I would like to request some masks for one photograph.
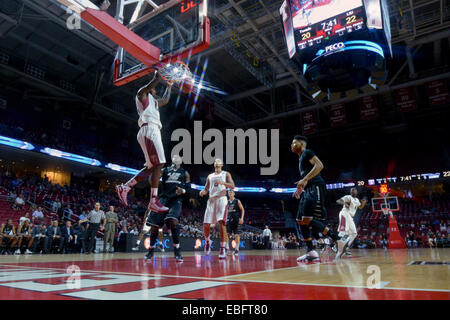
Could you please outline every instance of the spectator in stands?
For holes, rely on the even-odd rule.
[[[419,246],[415,238],[414,232],[411,230],[410,230],[407,235],[405,241],[407,245],[410,248]]]
[[[32,215],[33,218],[38,221],[42,220],[44,217],[43,210],[42,212],[42,207],[38,207],[37,210],[34,211]]]
[[[80,216],[79,215],[79,219],[80,221],[85,220],[87,219],[88,215],[86,211],[87,210],[83,210]],[[82,225],[85,227],[83,228],[87,228],[87,224],[88,224],[87,222],[83,222]]]
[[[33,238],[31,235],[31,231],[32,231],[29,219],[23,221],[23,223],[19,224],[18,229],[17,227],[18,248],[16,251],[16,254],[20,254],[20,250],[22,246],[23,241],[27,242],[26,243],[26,249],[25,254],[29,254],[33,253],[30,250],[30,249],[33,243]]]
[[[37,249],[40,248],[40,252],[45,254],[47,253],[48,241],[47,232],[47,228],[45,223],[41,223],[40,225],[36,225],[32,230],[33,244],[33,252],[37,252]]]
[[[86,237],[86,230],[84,224],[79,224],[81,223],[77,222],[74,224],[73,231],[74,240],[73,245],[74,247],[80,250],[80,253],[84,253],[86,250],[86,245],[85,241]]]
[[[63,245],[61,237],[61,231],[59,227],[58,222],[57,220],[54,220],[51,225],[47,228],[48,248],[47,248],[49,252],[51,252],[53,247],[56,247],[58,253],[61,252],[62,246]]]
[[[28,222],[30,225],[31,223],[29,216],[30,215],[28,211],[26,214],[25,212],[25,215],[19,219],[19,225],[23,225],[25,221],[29,221]]]
[[[1,253],[11,254],[13,249],[17,242],[16,231],[11,218],[8,218],[6,223],[1,225],[0,230],[0,244],[3,252]]]
[[[137,227],[134,227],[130,232],[130,234],[135,235],[139,235],[139,231],[138,231]]]
[[[61,235],[61,253],[66,254],[64,253],[71,252],[72,250],[72,245],[74,238],[74,231],[72,227],[72,224],[70,220],[67,220],[64,226],[60,227]]]
[[[68,204],[66,209],[65,210],[64,215],[67,220],[72,220],[73,211],[72,210],[70,204]]]
[[[19,196],[17,196],[13,205],[12,208],[17,211],[23,208],[25,204],[23,193],[20,193]]]
[[[440,232],[447,232],[447,225],[443,222],[445,221],[441,221],[440,226]]]

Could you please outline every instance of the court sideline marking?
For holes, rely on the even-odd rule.
[[[329,284],[308,283],[300,282],[281,282],[277,281],[257,280],[231,279],[227,280],[226,277],[215,278],[171,275],[138,273],[126,272],[107,271],[93,270],[80,270],[86,272],[101,273],[118,274],[129,275],[146,276],[150,276],[164,278],[183,278],[201,280],[218,281],[220,282],[225,281],[240,282],[255,283],[278,284],[298,285],[303,286],[310,286],[333,287],[353,288],[360,289],[372,289],[366,286],[347,285]],[[385,285],[379,289],[392,290],[423,291],[436,292],[450,292],[450,290],[444,289],[436,289],[414,288],[408,288],[386,287],[387,283],[385,282],[381,282]],[[23,267],[25,268],[43,270],[53,270],[66,271],[66,269],[60,268],[38,267]],[[299,268],[297,267],[288,267],[272,270],[269,271],[290,269]],[[22,267],[15,265],[10,265],[13,267]],[[0,265],[1,268],[7,265]],[[239,275],[245,276],[247,273]],[[266,271],[259,271],[262,272],[268,272]]]

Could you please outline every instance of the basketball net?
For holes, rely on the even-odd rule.
[[[387,216],[388,214],[391,219],[393,217],[393,215],[392,211],[388,208],[383,207],[382,210],[384,215],[386,215]]]

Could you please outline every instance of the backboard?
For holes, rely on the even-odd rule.
[[[206,49],[209,45],[210,37],[209,31],[208,6],[208,0],[170,0],[168,1],[154,1],[152,7],[145,11],[136,7],[130,22],[127,26],[127,28],[150,44],[160,49],[160,55],[157,60],[163,64],[187,58]],[[117,51],[114,66],[114,85],[120,86],[153,72],[154,67],[144,63],[120,46]],[[122,22],[123,14],[126,10],[125,6],[128,3],[124,0],[119,0],[118,3],[116,19]]]
[[[390,211],[395,212],[400,211],[400,209],[398,199],[396,196],[386,196],[388,197],[384,197],[372,198],[371,203],[372,201],[372,212],[377,213],[375,212],[379,212],[382,213],[384,208],[388,208]]]

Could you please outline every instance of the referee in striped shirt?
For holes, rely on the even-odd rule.
[[[89,254],[94,251],[94,245],[95,237],[99,229],[101,232],[104,228],[106,222],[104,210],[100,210],[100,204],[98,201],[95,205],[95,209],[90,211],[87,218],[78,222],[80,223],[89,222],[89,225],[87,231],[86,237],[86,241],[90,241],[87,249],[86,254]],[[100,225],[102,220],[104,225]]]

